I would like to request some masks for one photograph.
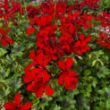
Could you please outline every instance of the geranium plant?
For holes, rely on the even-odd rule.
[[[110,32],[110,14],[103,9],[102,4],[106,4],[106,1],[104,2],[100,0],[79,0],[81,1],[73,0],[50,0],[35,2],[35,4],[28,1],[5,0],[0,2],[0,47],[1,45],[0,52],[1,50],[0,59],[1,63],[0,68],[1,78],[0,83],[1,91],[5,91],[3,95],[1,99],[4,97],[4,100],[0,102],[2,106],[7,110],[62,110],[64,107],[64,110],[100,110],[109,110],[110,108],[109,104],[110,100],[105,103],[106,98],[103,98],[102,95],[105,94],[107,98],[110,96],[110,92],[108,92],[110,89],[108,86],[110,82],[109,79],[110,61]],[[29,103],[21,104],[21,93],[24,98],[23,103],[29,99]],[[13,99],[14,96],[14,101],[7,101]]]

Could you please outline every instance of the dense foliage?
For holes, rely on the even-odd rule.
[[[28,110],[32,108],[32,110],[110,110],[110,16],[109,9],[110,5],[109,0],[79,0],[81,1],[73,0],[48,0],[40,2],[33,2],[21,0],[22,1],[12,0],[4,0],[0,2],[0,108],[2,109],[4,105],[6,110]]]

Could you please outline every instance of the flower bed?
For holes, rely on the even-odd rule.
[[[110,80],[109,82],[110,76],[110,36],[109,32],[110,24],[110,16],[109,12],[103,9],[108,7],[106,1],[96,0],[83,0],[79,2],[70,0],[46,0],[48,1],[30,3],[22,0],[18,2],[13,0],[5,0],[0,2],[0,107],[3,107],[7,110],[48,110],[109,110],[110,108],[109,101],[110,95]]]

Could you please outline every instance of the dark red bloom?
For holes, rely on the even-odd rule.
[[[99,34],[99,38],[97,40],[98,44],[102,46],[103,47],[108,47],[106,48],[110,49],[110,37],[109,39],[108,34],[100,32]]]
[[[39,9],[35,7],[31,6],[27,6],[26,8],[28,13],[28,17],[31,18],[35,18],[33,17],[37,15],[38,13],[39,15]]]
[[[83,2],[79,5],[83,6],[81,7],[88,6],[88,8],[95,9],[101,7],[99,6],[100,0],[83,0]]]
[[[5,103],[4,106],[6,110],[30,110],[32,106],[32,103],[28,102],[22,105],[21,104],[21,94],[16,94],[14,98],[14,101],[10,101]]]
[[[52,0],[52,2],[49,0],[48,0],[44,2],[40,5],[40,11],[42,15],[48,14],[49,15],[54,13],[54,4]]]
[[[69,11],[74,10],[76,11],[83,10],[84,7],[88,7],[90,9],[99,9],[100,7],[100,1],[102,0],[83,0],[79,1],[77,0],[73,3],[75,4],[73,4],[67,9],[71,10]]]
[[[103,13],[99,13],[99,14],[96,18],[96,20],[100,21],[103,27],[107,27],[107,25],[110,29],[110,14],[105,12],[101,12]]]

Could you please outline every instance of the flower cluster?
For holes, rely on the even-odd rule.
[[[77,85],[78,81],[78,76],[77,72],[73,69],[75,64],[74,63],[74,56],[81,56],[88,52],[92,50],[92,47],[90,47],[92,42],[93,37],[90,30],[94,29],[94,23],[93,21],[97,22],[102,25],[100,26],[105,28],[110,26],[110,14],[108,14],[104,12],[97,15],[97,16],[91,13],[83,12],[82,13],[82,9],[87,7],[91,9],[99,8],[99,1],[101,0],[83,0],[79,2],[77,1],[73,3],[75,4],[67,4],[67,0],[57,0],[59,1],[55,2],[52,0],[48,0],[39,4],[40,5],[35,7],[30,5],[26,6],[23,10],[21,3],[19,2],[15,2],[14,0],[8,1],[9,0],[4,0],[4,2],[0,2],[0,20],[2,19],[4,20],[3,25],[0,29],[0,41],[2,45],[3,46],[7,46],[9,44],[14,44],[14,41],[8,37],[8,33],[10,29],[11,28],[8,28],[9,21],[15,18],[16,12],[22,15],[25,11],[27,14],[26,19],[29,25],[27,28],[25,34],[26,32],[27,37],[31,37],[31,36],[36,38],[35,45],[29,54],[29,58],[31,59],[31,63],[24,69],[25,74],[23,77],[23,81],[26,86],[26,90],[30,92],[35,93],[37,98],[41,98],[45,92],[46,96],[50,96],[54,94],[55,88],[51,85],[55,83],[51,81],[54,78],[56,78],[59,85],[63,86],[67,91],[75,89]],[[23,105],[20,104],[20,99],[21,95],[20,94],[16,94],[14,100],[14,102],[9,102],[5,103],[4,107],[8,110],[28,110],[30,109],[32,105],[31,103],[27,103]],[[110,49],[110,40],[109,35],[108,33],[100,32],[100,29],[99,31],[98,36],[95,40],[94,46],[96,42],[103,47],[108,47],[106,48]],[[57,73],[53,75],[53,66],[58,69]],[[14,21],[13,24],[15,24]],[[86,35],[85,33],[86,30]]]
[[[107,25],[110,29],[110,14],[109,14],[106,12],[102,12],[101,14],[100,12],[96,19],[97,20],[101,22],[102,27],[107,27]]]
[[[99,32],[99,38],[97,40],[98,44],[103,47],[105,47],[109,49],[110,49],[110,39],[109,35],[110,29],[110,14],[106,12],[101,12],[103,13],[98,13],[100,14],[96,17],[96,21],[100,22],[101,23],[101,27],[100,30],[102,30],[103,29],[103,31],[101,32]],[[102,28],[102,29],[101,29],[101,28]]]
[[[87,52],[90,51],[90,46],[89,48],[88,43],[92,40],[92,36],[90,35],[86,36],[78,31],[82,28],[86,30],[92,28],[91,21],[93,18],[92,14],[86,14],[88,13],[81,14],[81,11],[75,11],[74,13],[68,8],[72,6],[71,5],[69,6],[67,5],[66,0],[63,1],[59,0],[59,1],[55,3],[50,1],[44,2],[38,7],[27,6],[28,16],[28,18],[30,25],[26,30],[26,32],[27,36],[31,36],[33,33],[36,34],[36,43],[37,51],[33,49],[30,53],[30,58],[32,59],[32,63],[28,66],[26,67],[25,72],[26,74],[23,79],[26,84],[27,82],[27,90],[31,92],[35,92],[37,97],[41,97],[43,95],[44,89],[48,96],[52,95],[54,93],[52,88],[48,85],[51,79],[51,71],[47,69],[47,66],[51,65],[51,62],[58,63],[59,68],[63,71],[62,72],[56,74],[59,74],[58,79],[58,84],[60,85],[64,85],[64,87],[68,90],[74,89],[75,88],[77,83],[78,83],[78,76],[76,72],[70,69],[72,65],[74,60],[70,57],[73,53],[75,54],[82,55]]]
[[[51,96],[54,92],[52,88],[48,85],[49,79],[50,81],[50,76],[47,69],[46,68],[46,67],[48,64],[50,60],[51,59],[47,56],[45,56],[42,52],[38,52],[40,53],[36,55],[34,51],[31,51],[30,55],[30,59],[31,57],[33,61],[31,65],[28,66],[25,70],[26,74],[23,79],[26,84],[27,84],[27,88],[26,88],[28,91],[36,93],[37,98],[38,97],[41,97],[42,96],[44,91],[45,91],[48,96]],[[36,68],[32,68],[32,66],[37,66]]]
[[[100,0],[79,0],[81,1],[75,0],[74,4],[69,7],[69,10],[76,10],[77,11],[85,9],[83,8],[94,9],[100,9],[100,5],[98,4],[100,4]]]
[[[23,14],[24,11],[22,7],[20,2],[15,2],[14,0],[10,0],[10,2],[7,0],[3,0],[5,1],[1,1],[0,4],[0,18],[9,19],[10,18],[14,18],[16,12],[20,12],[18,13]]]
[[[18,13],[23,14],[23,9],[20,2],[14,2],[14,0],[11,0],[9,4],[9,1],[7,0],[3,0],[5,1],[0,1],[0,21],[2,21],[2,27],[0,27],[0,41],[2,45],[3,46],[7,46],[9,44],[14,44],[14,42],[11,38],[7,37],[9,36],[7,35],[10,30],[8,24],[9,26],[10,21],[10,17],[12,19],[14,19],[16,12],[20,12]]]
[[[110,49],[110,38],[109,38],[107,33],[104,33],[100,32],[99,34],[100,38],[97,39],[98,44],[103,47],[108,47],[106,48]]]

